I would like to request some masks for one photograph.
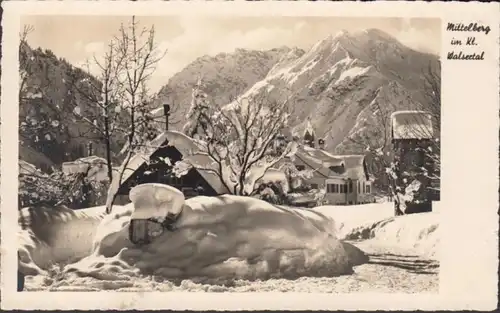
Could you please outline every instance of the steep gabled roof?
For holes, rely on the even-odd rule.
[[[311,122],[309,118],[306,123],[304,132],[303,137],[304,140],[314,140],[315,136],[315,132]]]
[[[392,131],[392,139],[429,139],[433,138],[433,130],[432,119],[431,115],[427,112],[421,111],[399,111],[392,113],[391,117]]]
[[[191,161],[195,161],[198,166],[209,169],[214,168],[214,164],[207,155],[197,155],[191,156],[193,154],[199,149],[195,141],[182,133],[175,131],[165,131],[147,144],[141,151],[137,153],[131,158],[123,175],[122,182],[125,182],[142,165],[161,147],[172,146],[176,148],[180,152],[182,156],[190,156]],[[228,193],[228,190],[224,186],[217,175],[207,170],[197,169],[197,171],[216,192],[220,194]]]
[[[335,171],[331,168],[344,167],[344,161],[340,158],[334,156],[323,150],[318,149],[310,147],[306,145],[300,145],[295,156],[299,160],[318,173],[326,178],[329,177],[343,175]]]
[[[339,176],[344,178],[359,179],[369,179],[369,174],[368,174],[364,155],[334,155],[324,150],[310,147],[306,145],[301,145],[298,150],[295,156],[312,169],[316,170],[318,173],[326,178],[329,177]],[[344,169],[344,171],[340,172],[332,170],[336,167],[340,167]]]

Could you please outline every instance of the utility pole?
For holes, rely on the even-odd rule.
[[[168,104],[164,104],[163,106],[165,118],[166,126],[165,125],[165,130],[168,131],[169,123],[170,107],[170,105]]]

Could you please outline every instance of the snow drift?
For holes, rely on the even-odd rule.
[[[294,278],[302,276],[334,276],[352,273],[352,267],[366,261],[366,256],[358,249],[348,244],[341,243],[335,236],[335,226],[332,219],[320,213],[310,210],[296,210],[275,206],[257,199],[226,195],[218,197],[197,197],[185,200],[182,214],[176,224],[177,230],[173,232],[165,232],[148,245],[136,246],[130,243],[128,226],[134,210],[133,204],[115,208],[111,215],[103,215],[104,208],[100,207],[77,211],[47,208],[31,214],[31,219],[20,233],[21,240],[20,255],[20,268],[25,274],[47,276],[53,267],[57,265],[68,286],[72,280],[99,279],[101,288],[116,289],[123,284],[129,284],[132,277],[154,276],[169,279],[199,278],[223,280],[244,279]],[[30,213],[27,208],[22,213]]]
[[[347,235],[344,239],[350,239],[357,240],[361,239],[368,240],[380,247],[384,247],[389,248],[393,251],[403,255],[415,255],[429,259],[437,259],[440,239],[439,230],[439,213],[427,213],[413,214],[390,218],[357,228]]]
[[[97,227],[105,216],[105,206],[91,208],[83,210],[73,210],[63,206],[58,207],[28,207],[20,210],[18,239],[20,246],[18,250],[20,270],[27,275],[44,274],[49,267],[54,264],[67,264],[78,260],[88,255],[92,252],[93,239],[96,233]],[[125,209],[124,207],[115,207],[116,213]]]
[[[440,209],[440,202],[433,202],[433,212],[426,213],[412,214],[402,216],[394,217],[394,210],[393,203],[389,202],[384,202],[351,207],[341,206],[323,206],[314,209],[332,218],[336,221],[337,229],[337,237],[342,240],[363,240],[367,241],[365,246],[372,245],[406,255],[417,255],[425,258],[436,259],[438,253],[440,238],[439,231],[440,217],[439,213]]]

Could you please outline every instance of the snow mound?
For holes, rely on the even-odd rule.
[[[227,195],[218,197],[197,197],[185,200],[182,213],[173,232],[164,232],[149,245],[135,246],[129,240],[129,224],[134,208],[132,204],[122,207],[115,206],[112,214],[103,216],[104,207],[89,209],[67,220],[66,224],[49,222],[42,226],[32,223],[30,228],[20,232],[25,237],[31,237],[31,242],[24,242],[20,250],[27,251],[23,263],[44,269],[37,272],[25,272],[29,275],[37,274],[46,278],[41,279],[48,289],[60,287],[66,289],[76,285],[88,284],[106,289],[119,289],[134,286],[135,278],[154,277],[173,280],[189,279],[227,281],[238,279],[254,280],[258,279],[337,276],[352,273],[352,267],[367,262],[363,252],[351,245],[342,243],[336,238],[334,220],[322,214],[311,210],[290,209],[273,205],[257,199]],[[56,279],[51,275],[53,266],[58,267]],[[32,232],[38,227],[42,227],[49,232]]]
[[[138,219],[159,218],[163,218],[169,215],[177,216],[182,210],[185,198],[183,193],[174,187],[162,184],[156,184],[144,184],[136,186],[131,190],[129,196],[135,209],[131,218]]]
[[[105,214],[105,207],[101,206],[83,210],[74,210],[61,206],[59,207],[26,207],[21,210],[19,216],[19,227],[18,238],[20,245],[18,252],[20,270],[27,275],[45,274],[47,269],[54,264],[67,264],[78,260],[88,255],[92,252],[93,239],[96,234],[97,228]],[[114,209],[116,213],[123,211],[124,207],[115,206]]]
[[[427,213],[411,214],[388,219],[377,223],[366,229],[371,229],[369,235],[369,240],[375,245],[388,247],[402,255],[416,255],[430,259],[437,259],[440,239],[439,230],[439,213]]]
[[[325,206],[314,209],[335,219],[337,226],[337,234],[339,239],[344,240],[366,240],[368,245],[380,247],[386,247],[389,251],[397,252],[403,255],[416,255],[432,259],[436,258],[440,240],[439,231],[439,202],[435,202],[433,205],[434,212],[428,213],[411,214],[402,216],[394,217],[394,212],[393,203],[389,202],[384,202],[350,207],[340,206]]]
[[[369,225],[394,216],[394,208],[392,202],[383,202],[381,203],[375,203],[352,206],[335,206],[327,205],[314,208],[314,210],[323,214],[335,220],[337,230],[336,228],[338,238],[345,238],[347,234],[351,233],[355,228],[366,225]]]

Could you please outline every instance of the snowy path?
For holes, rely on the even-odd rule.
[[[115,281],[102,281],[87,277],[80,282],[74,281],[70,282],[58,281],[57,274],[54,280],[49,282],[49,290],[72,291],[113,289],[123,291],[181,291],[204,292],[264,292],[268,291],[287,292],[308,292],[331,293],[364,292],[428,293],[439,293],[439,265],[437,261],[425,259],[414,255],[410,255],[404,251],[395,251],[391,248],[375,245],[369,240],[350,242],[359,247],[369,255],[370,259],[368,263],[355,267],[352,275],[329,278],[302,277],[296,280],[276,279],[271,279],[264,281],[235,280],[221,284],[215,281],[209,281],[185,280],[176,282],[163,280],[157,277],[146,277],[132,280],[126,279]],[[41,281],[27,283],[27,290],[47,290],[47,286],[40,286]]]
[[[365,291],[388,292],[415,293],[435,293],[439,292],[439,262],[435,260],[429,260],[407,252],[407,251],[398,251],[391,248],[375,245],[369,240],[363,241],[351,242],[366,253],[369,257],[369,262],[355,268],[355,274],[351,277],[353,281],[347,280],[346,283],[350,288],[345,291]]]

